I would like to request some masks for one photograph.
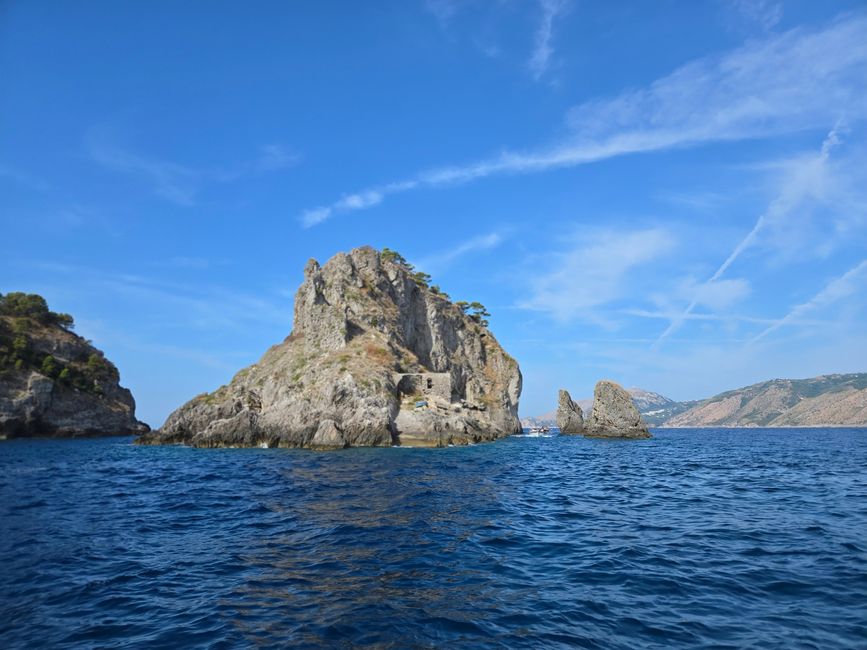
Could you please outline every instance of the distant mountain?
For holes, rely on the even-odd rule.
[[[760,426],[774,427],[797,426],[867,426],[867,373],[835,374],[800,380],[776,379],[725,392],[708,399],[678,402],[658,394],[638,388],[628,389],[636,405],[649,426],[682,427],[737,427]],[[521,419],[523,426],[555,426],[555,410],[538,416]],[[587,417],[592,405],[592,399],[577,400]]]
[[[666,407],[676,402],[655,392],[648,391],[637,387],[633,387],[627,389],[633,400],[637,408],[642,412]]]
[[[705,427],[714,426],[733,427],[756,426],[863,426],[867,425],[867,373],[826,375],[802,380],[776,379],[725,392],[705,400],[689,403],[689,407],[663,421],[666,427]]]

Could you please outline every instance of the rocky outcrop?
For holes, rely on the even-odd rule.
[[[656,425],[670,417],[672,413],[677,414],[690,407],[686,403],[676,402],[659,394],[636,387],[626,389],[647,424],[651,426]],[[557,409],[541,415],[522,418],[522,423],[525,427],[540,426],[556,426]],[[585,422],[592,412],[593,398],[574,400],[572,401],[582,409]]]
[[[68,330],[72,325],[72,317],[48,311],[44,298],[31,294],[15,293],[0,297],[0,438],[43,436],[74,437],[78,436],[140,434],[150,429],[135,419],[135,403],[130,391],[119,385],[119,374],[115,366],[89,342]]]
[[[650,438],[651,436],[646,425],[628,392],[617,383],[603,379],[597,383],[594,390],[594,398],[592,411],[586,424],[586,434],[596,437],[629,438]]]
[[[143,444],[183,443],[201,447],[251,446],[325,448],[403,445],[439,446],[487,441],[521,431],[517,411],[522,379],[518,365],[500,346],[479,314],[469,314],[435,288],[429,288],[423,275],[414,272],[399,256],[364,247],[335,255],[323,266],[310,259],[295,298],[294,328],[290,336],[267,351],[259,362],[239,372],[228,385],[193,399],[171,414],[160,430],[138,440]]]
[[[558,408],[556,414],[556,424],[562,434],[584,434],[584,420],[582,407],[573,401],[568,391],[562,389],[559,391]]]

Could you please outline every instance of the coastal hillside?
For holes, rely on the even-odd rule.
[[[239,371],[228,385],[197,396],[171,414],[159,432],[140,438],[141,445],[182,443],[200,447],[260,446],[328,449],[352,446],[442,446],[491,440],[521,431],[517,411],[522,379],[517,362],[505,352],[489,330],[484,305],[453,300],[396,252],[363,247],[337,254],[322,266],[312,258],[306,265],[303,281],[295,296],[294,327],[287,339],[269,349],[258,363]]]
[[[33,436],[66,436],[141,433],[149,428],[135,419],[135,405],[131,392],[119,385],[120,376],[116,367],[88,341],[72,332],[74,321],[71,315],[50,311],[44,298],[38,295],[15,292],[0,296],[0,437],[7,438]]]
[[[714,426],[733,427],[756,426],[780,427],[791,426],[863,426],[867,425],[867,373],[835,374],[800,380],[776,379],[726,392],[696,403],[685,411],[665,421],[664,427],[707,427]]]

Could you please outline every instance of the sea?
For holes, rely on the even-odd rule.
[[[867,429],[655,429],[653,440],[623,441],[564,436],[517,436],[492,443],[441,449],[381,448],[322,452],[270,449],[201,449],[133,446],[131,438],[68,440],[10,440],[0,444],[0,648],[599,648],[604,650],[654,648],[867,648]]]

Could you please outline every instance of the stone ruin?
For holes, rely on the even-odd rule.
[[[397,373],[395,377],[395,383],[399,397],[404,396],[421,395],[427,398],[438,398],[447,402],[452,402],[452,379],[450,373]]]

